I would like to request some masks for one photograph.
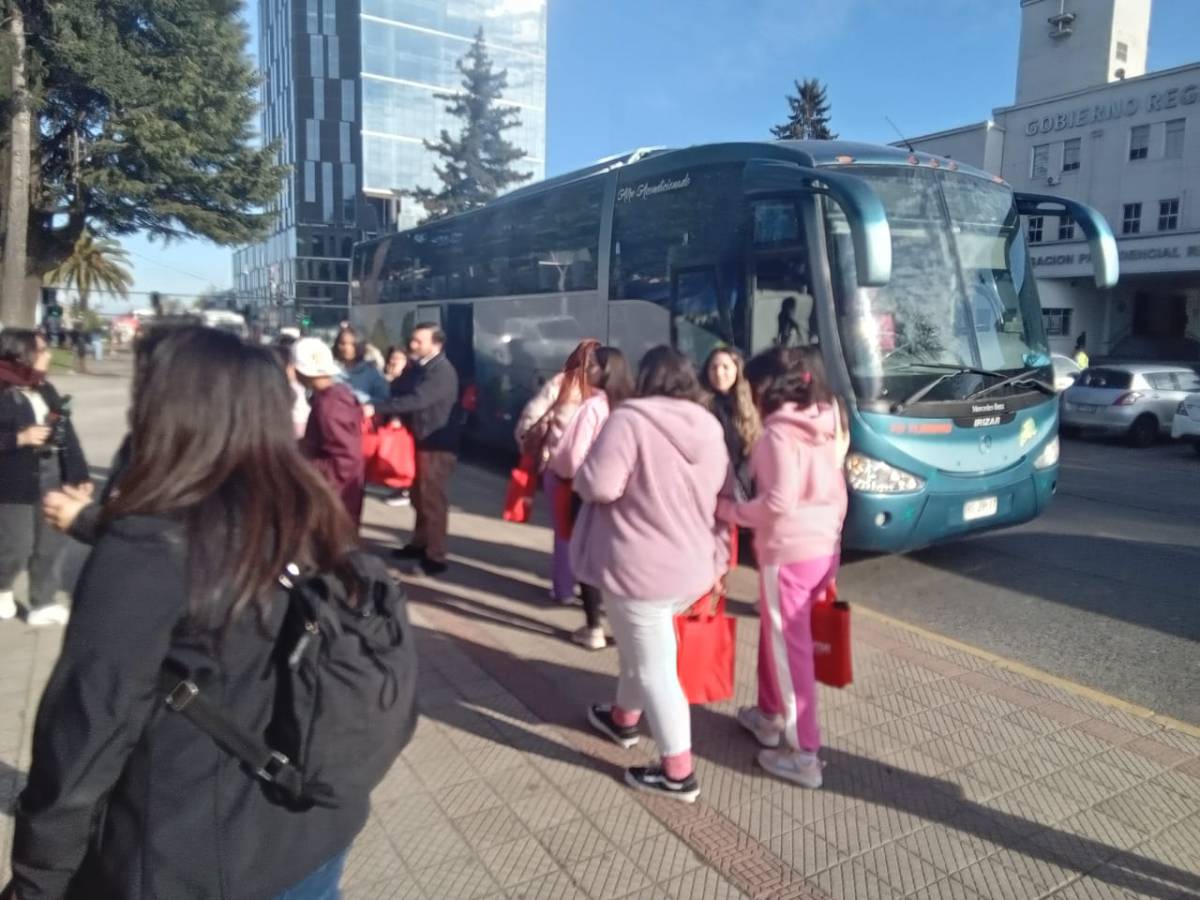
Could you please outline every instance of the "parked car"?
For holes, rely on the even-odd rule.
[[[1197,453],[1200,453],[1200,393],[1190,393],[1180,402],[1173,419],[1171,432],[1173,439],[1190,441]]]
[[[1171,434],[1173,419],[1180,404],[1190,392],[1200,392],[1200,377],[1191,369],[1150,364],[1092,366],[1082,372],[1074,384],[1062,394],[1060,421],[1065,432],[1093,431],[1126,435],[1135,446],[1149,446],[1162,434]]]
[[[1055,354],[1051,358],[1054,374],[1054,386],[1056,391],[1061,393],[1074,384],[1083,369],[1072,359],[1066,356]]]

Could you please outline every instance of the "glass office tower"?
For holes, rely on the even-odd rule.
[[[401,193],[417,187],[437,187],[434,156],[424,148],[424,140],[436,140],[443,127],[456,135],[459,127],[435,94],[457,91],[462,78],[456,66],[481,27],[495,69],[509,74],[504,101],[518,109],[522,125],[507,134],[528,156],[517,166],[542,179],[545,165],[546,0],[259,0],[259,63],[262,73],[262,130],[265,140],[276,144],[289,173],[271,210],[278,215],[272,234],[263,242],[236,250],[232,267],[238,301],[260,311],[260,319],[286,321],[299,308],[318,326],[329,326],[346,316],[349,255],[354,242],[387,230],[411,227],[424,212]]]

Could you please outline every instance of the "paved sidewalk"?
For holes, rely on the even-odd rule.
[[[616,650],[587,653],[566,641],[582,611],[552,606],[547,597],[548,531],[542,526],[514,526],[498,521],[503,479],[464,464],[456,474],[452,571],[443,580],[412,580],[413,617],[421,638],[424,715],[415,740],[377,793],[370,823],[354,847],[345,880],[347,898],[690,898],[1057,898],[1200,897],[1200,737],[1103,704],[857,610],[855,618],[855,685],[841,692],[822,688],[820,700],[828,766],[823,790],[809,791],[773,780],[754,767],[754,745],[731,718],[736,705],[753,701],[757,630],[753,614],[753,573],[742,569],[731,580],[731,611],[739,617],[738,697],[728,703],[693,709],[694,740],[703,795],[694,807],[632,794],[619,781],[621,768],[653,756],[652,742],[627,752],[591,736],[582,715],[588,702],[612,696]],[[29,729],[62,633],[3,622],[0,626],[0,801],[10,805],[28,765]],[[392,545],[402,539],[412,514],[370,502],[365,536]],[[0,842],[6,874],[12,817],[0,817]]]

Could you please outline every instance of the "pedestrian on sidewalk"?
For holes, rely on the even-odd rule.
[[[292,358],[292,354],[296,339],[288,335],[280,335],[273,345],[277,357],[287,376],[292,395],[291,417],[295,436],[298,440],[302,439],[306,430],[310,411],[307,391],[298,378]]]
[[[637,745],[639,720],[644,712],[662,757],[660,764],[627,769],[625,780],[632,788],[690,802],[700,795],[691,754],[690,708],[678,678],[674,617],[715,586],[727,568],[727,547],[716,521],[717,497],[725,482],[729,463],[719,423],[707,408],[705,396],[690,361],[678,351],[664,346],[652,349],[642,360],[637,381],[637,398],[626,401],[613,411],[575,478],[575,488],[584,502],[571,541],[572,562],[579,579],[600,589],[618,650],[619,672],[615,703],[591,705],[587,717],[594,728],[624,748]]]
[[[753,500],[737,502],[722,498],[717,515],[732,524],[754,529],[755,556],[760,567],[758,705],[738,710],[737,719],[763,745],[757,760],[769,773],[812,789],[822,785],[811,619],[813,601],[834,578],[839,565],[841,533],[848,503],[843,467],[847,446],[842,409],[829,387],[818,348],[786,348],[772,349],[752,359],[746,371],[764,421],[764,431],[751,456],[750,470],[757,492]]]
[[[300,445],[305,456],[327,480],[341,499],[353,522],[360,522],[365,488],[365,464],[362,441],[362,424],[364,413],[349,386],[338,380],[340,371],[329,348],[319,338],[301,338],[292,348],[292,362],[298,379],[310,391],[310,413]]]
[[[389,398],[392,389],[405,374],[410,371],[410,362],[405,348],[398,345],[389,346],[384,356],[385,362],[382,374],[389,385]],[[383,501],[386,505],[397,508],[411,506],[411,486],[397,488]]]
[[[560,479],[550,468],[549,462],[567,426],[585,400],[594,393],[586,375],[594,364],[592,358],[601,345],[598,340],[589,338],[581,341],[564,362],[563,368],[544,384],[523,409],[515,430],[516,441],[521,450],[533,458],[546,497],[551,507],[554,536],[552,551],[551,598],[560,604],[572,604],[575,598],[576,579],[571,568],[568,534],[570,530],[569,516],[563,519],[563,505],[559,503]]]
[[[132,412],[132,459],[102,511],[103,524],[77,587],[72,622],[38,710],[29,777],[16,808],[9,897],[134,898],[226,897],[334,896],[345,852],[367,819],[367,796],[332,808],[288,809],[270,800],[262,783],[186,717],[164,711],[159,676],[167,659],[200,677],[230,719],[249,731],[264,729],[276,699],[271,660],[287,604],[277,579],[290,562],[308,571],[339,571],[354,541],[353,526],[324,480],[303,461],[289,428],[287,383],[269,351],[212,328],[175,329],[156,351]]]
[[[44,521],[40,507],[45,496],[68,485],[87,495],[92,489],[87,463],[69,416],[63,410],[63,400],[46,378],[52,358],[47,342],[39,332],[8,328],[0,333],[0,619],[12,619],[18,612],[13,589],[20,571],[29,572],[29,600],[28,625],[39,626],[67,623],[68,608],[55,600],[61,586],[61,563],[67,539]]]
[[[341,368],[341,377],[352,390],[359,403],[364,407],[378,404],[386,400],[390,394],[390,386],[382,371],[382,366],[374,363],[367,356],[368,345],[352,327],[346,326],[339,330],[334,343],[333,350],[334,356]]]
[[[712,409],[723,428],[732,470],[743,495],[750,496],[753,492],[749,471],[749,456],[762,431],[761,418],[755,405],[749,384],[744,375],[745,363],[742,354],[732,346],[718,346],[708,356],[700,378],[704,387],[710,393]]]
[[[567,425],[550,458],[548,467],[552,474],[567,482],[571,482],[588,455],[610,413],[633,394],[634,387],[628,364],[620,350],[612,347],[601,347],[596,350],[587,372],[587,382],[593,393],[580,406]],[[599,589],[592,584],[580,583],[586,623],[572,634],[572,641],[590,650],[603,649],[607,644],[601,621],[601,599]],[[571,515],[572,528],[582,506],[582,499],[573,491]]]
[[[400,559],[415,562],[426,575],[433,577],[446,573],[449,504],[447,486],[456,462],[459,447],[458,374],[445,353],[446,334],[435,323],[420,323],[413,329],[409,344],[411,363],[406,373],[391,384],[391,397],[370,411],[380,423],[400,417],[412,433],[416,444],[416,478],[411,491],[416,520],[409,544],[393,552]]]

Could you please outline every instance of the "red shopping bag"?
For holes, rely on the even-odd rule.
[[[736,620],[725,614],[725,597],[706,596],[674,620],[677,642],[677,668],[680,682],[690,704],[713,703],[733,697],[734,688],[736,633]]]
[[[572,501],[572,481],[556,477],[553,482],[554,486],[551,499],[553,524],[556,536],[564,540],[570,540],[573,530]]]
[[[831,582],[817,598],[812,607],[811,628],[814,650],[815,678],[822,683],[834,687],[846,687],[852,680],[851,621],[849,604],[838,599],[836,584]]]
[[[364,417],[361,424],[363,457],[365,461],[369,462],[374,456],[378,447],[378,437],[375,425],[373,419],[369,417]]]
[[[375,436],[376,446],[375,453],[367,459],[366,481],[395,489],[408,487],[413,483],[416,468],[415,441],[410,431],[397,421],[377,428]]]
[[[512,469],[504,503],[503,520],[522,523],[529,521],[536,484],[536,466],[531,454],[523,454],[516,468]]]

